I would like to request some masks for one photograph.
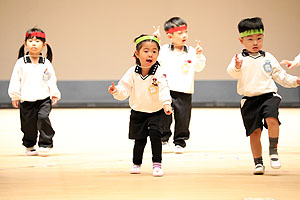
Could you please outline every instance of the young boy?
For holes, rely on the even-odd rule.
[[[206,59],[202,52],[204,52],[198,40],[195,48],[194,48],[185,44],[188,38],[187,23],[182,19],[178,17],[174,17],[165,22],[164,26],[167,36],[171,41],[171,44],[167,44],[162,46],[158,60],[166,75],[172,99],[172,106],[174,110],[175,127],[174,134],[175,153],[182,153],[184,152],[183,148],[187,146],[185,140],[189,139],[190,134],[189,127],[192,105],[192,95],[194,92],[194,72],[201,72],[205,66]],[[163,151],[169,148],[168,141],[172,133],[170,129],[172,122],[172,115],[167,116],[166,114],[164,124],[164,131],[162,139],[163,145]],[[159,29],[153,34],[159,37]]]
[[[279,127],[280,123],[278,117],[278,110],[281,99],[281,96],[277,92],[278,89],[275,84],[274,80],[284,87],[297,87],[300,83],[300,78],[287,74],[280,66],[276,58],[269,53],[261,50],[263,45],[264,33],[264,27],[260,17],[242,19],[237,26],[240,34],[239,40],[245,47],[241,53],[234,56],[226,71],[234,78],[238,80],[237,86],[237,90],[239,94],[244,96],[241,101],[241,112],[247,136],[250,136],[250,144],[255,165],[254,175],[260,175],[264,174],[265,168],[263,164],[262,153],[262,148],[260,140],[263,126],[268,129],[269,139],[269,151],[271,168],[278,169],[282,166],[281,165],[278,155],[277,149],[279,133]]]

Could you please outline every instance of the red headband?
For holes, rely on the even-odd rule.
[[[36,36],[35,37],[45,38],[45,33],[39,32],[33,32],[29,34],[30,33],[26,32],[26,38],[30,36],[32,37]]]
[[[179,31],[186,30],[187,29],[187,25],[185,25],[183,26],[175,27],[168,30],[167,33],[173,33]]]

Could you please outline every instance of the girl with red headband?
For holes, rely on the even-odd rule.
[[[21,129],[24,134],[23,139],[23,144],[26,148],[26,155],[31,156],[39,155],[43,156],[47,156],[50,150],[53,146],[53,141],[52,139],[55,133],[50,123],[49,115],[53,105],[55,105],[61,97],[60,91],[58,89],[56,83],[56,78],[54,69],[51,63],[52,59],[52,51],[50,47],[46,42],[45,34],[41,29],[33,28],[26,32],[24,44],[20,47],[18,58],[13,71],[9,85],[8,91],[9,95],[12,100],[12,106],[15,108],[20,108]],[[42,51],[44,47],[47,47],[47,53],[46,58],[42,56]],[[39,150],[36,149],[37,139],[38,139]],[[27,53],[25,53],[25,49],[27,49]]]
[[[152,149],[153,172],[153,176],[163,176],[163,172],[161,168],[162,152],[162,145],[161,141],[162,131],[162,118],[164,114],[170,115],[172,113],[170,92],[165,78],[161,71],[160,66],[157,60],[160,48],[158,39],[154,36],[142,35],[135,39],[136,49],[134,56],[136,59],[136,65],[129,69],[119,82],[116,87],[113,82],[108,88],[108,92],[113,95],[116,100],[125,100],[130,96],[129,101],[131,112],[129,130],[129,139],[134,139],[135,141],[133,152],[133,165],[130,171],[131,174],[139,174],[143,156],[144,149],[149,135]]]

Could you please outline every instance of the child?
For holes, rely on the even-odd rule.
[[[274,81],[285,87],[297,87],[300,83],[300,78],[287,74],[280,66],[276,58],[269,53],[261,50],[263,45],[264,33],[264,27],[260,17],[242,19],[237,26],[240,34],[239,40],[245,47],[242,52],[233,57],[226,71],[234,78],[238,80],[237,86],[237,90],[239,94],[244,96],[241,101],[241,112],[247,136],[250,136],[250,144],[255,165],[254,175],[260,175],[264,174],[265,168],[263,164],[262,153],[262,148],[260,140],[263,126],[268,129],[269,139],[269,151],[271,168],[278,169],[282,166],[281,165],[278,155],[277,149],[279,133],[279,127],[280,123],[278,117],[278,110],[281,99],[281,96],[277,92],[278,88],[276,86]]]
[[[133,152],[133,166],[130,171],[131,174],[140,174],[140,169],[142,162],[144,149],[147,142],[147,136],[151,137],[150,138],[152,150],[153,172],[153,176],[163,176],[163,172],[161,168],[162,152],[161,135],[162,137],[162,118],[164,114],[163,111],[168,115],[172,114],[171,99],[169,89],[165,78],[161,71],[157,58],[160,50],[159,41],[156,37],[152,36],[142,35],[135,39],[136,49],[134,55],[136,59],[136,66],[131,67],[125,74],[119,82],[117,86],[114,86],[114,82],[108,89],[108,92],[113,95],[116,100],[124,100],[130,95],[129,102],[131,108],[131,112],[129,130],[129,139],[134,139],[135,141]]]
[[[164,30],[166,31],[167,37],[171,40],[171,44],[167,44],[162,46],[159,57],[159,61],[166,75],[172,99],[172,106],[174,110],[174,116],[175,122],[173,142],[175,146],[174,153],[184,153],[184,149],[186,146],[185,140],[188,140],[190,135],[189,126],[191,116],[192,102],[192,95],[194,92],[194,72],[199,72],[203,70],[205,66],[206,59],[202,52],[204,52],[198,40],[195,49],[194,48],[185,44],[188,38],[187,23],[182,19],[178,17],[173,17],[164,23]],[[165,116],[164,125],[164,131],[162,140],[164,152],[170,151],[168,141],[172,134],[170,127],[172,123],[172,116]],[[153,34],[159,37],[159,30],[157,29]]]
[[[295,67],[300,65],[300,53],[293,61],[283,60],[282,60],[280,64],[284,64],[290,69],[294,68]]]
[[[21,129],[24,134],[23,139],[23,144],[26,148],[26,155],[31,156],[39,155],[43,156],[47,156],[50,150],[53,146],[53,141],[52,139],[55,133],[52,127],[49,119],[49,115],[53,105],[55,105],[61,96],[56,84],[56,76],[53,67],[51,63],[52,59],[52,51],[50,47],[46,42],[45,34],[41,29],[33,28],[26,32],[25,41],[19,51],[18,59],[14,67],[9,85],[8,92],[9,95],[12,100],[12,106],[17,109],[20,105],[20,111]],[[47,58],[44,58],[41,53],[42,49],[47,46]],[[38,132],[39,130],[39,142],[38,140],[39,151],[35,147],[37,142]],[[24,50],[25,46],[28,51],[24,56]]]

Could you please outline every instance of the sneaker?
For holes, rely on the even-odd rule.
[[[25,152],[27,156],[35,156],[39,155],[39,153],[36,149],[35,147],[30,147],[25,149],[27,150]]]
[[[131,169],[130,170],[130,174],[140,174],[140,167],[142,166],[138,165],[133,165]]]
[[[261,164],[257,164],[255,167],[254,171],[253,172],[254,175],[263,175],[265,171],[265,167]]]
[[[155,167],[153,170],[153,176],[156,177],[162,177],[163,175],[163,170],[159,167]]]
[[[270,156],[270,164],[273,169],[280,169],[281,167],[281,162],[280,162],[278,154],[273,154],[271,155]]]
[[[183,154],[184,152],[183,146],[182,148],[180,145],[176,145],[174,149],[174,153],[177,154]]]
[[[168,142],[162,142],[162,152],[165,153],[171,153],[172,151],[172,149],[170,147]]]
[[[39,150],[39,156],[45,157],[49,156],[50,152],[50,149],[52,148],[44,147],[40,147]]]

